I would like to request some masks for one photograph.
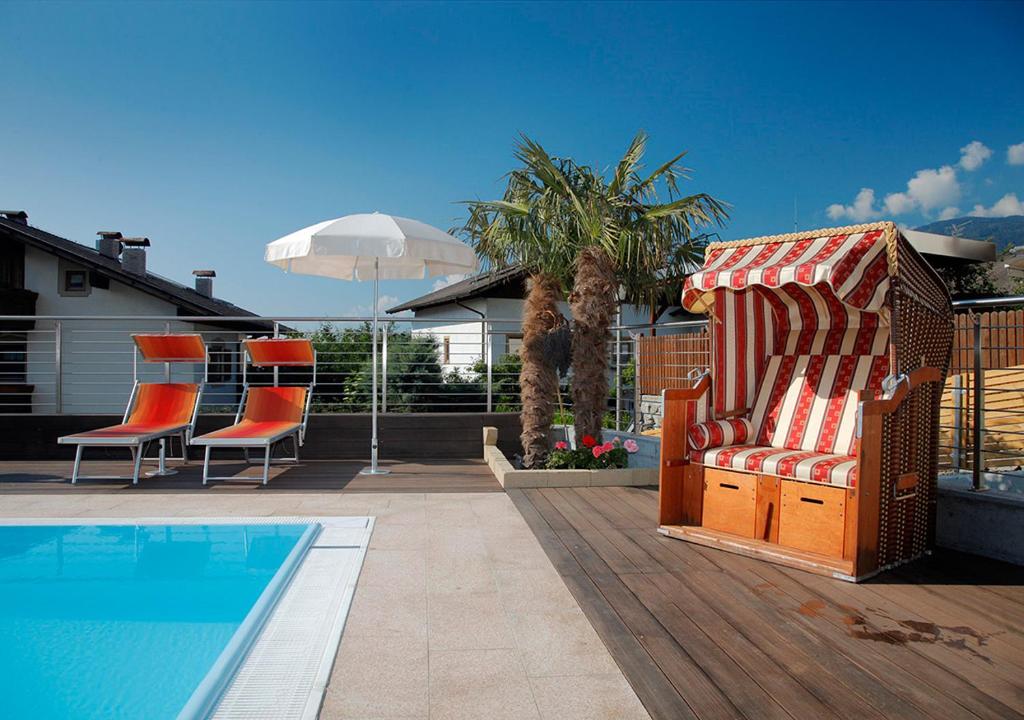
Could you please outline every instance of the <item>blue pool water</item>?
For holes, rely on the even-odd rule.
[[[309,525],[208,525],[0,526],[0,718],[144,718],[148,720],[176,718],[293,550],[300,546]]]

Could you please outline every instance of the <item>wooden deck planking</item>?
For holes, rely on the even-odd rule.
[[[392,470],[390,475],[360,476],[359,472],[368,462],[307,460],[297,465],[272,465],[268,486],[260,486],[261,466],[249,466],[237,461],[219,461],[211,463],[211,475],[238,475],[234,480],[212,481],[204,488],[201,482],[203,464],[194,462],[187,465],[169,463],[179,474],[152,479],[142,475],[138,486],[132,487],[130,480],[81,480],[74,486],[69,481],[72,463],[65,461],[0,461],[0,495],[12,493],[79,493],[120,491],[143,492],[315,492],[501,492],[502,488],[483,461],[452,459],[415,462],[381,462],[382,467]],[[108,461],[83,461],[82,475],[125,475],[131,472],[130,462]],[[154,468],[152,464],[144,466],[144,472]]]
[[[1024,718],[1024,569],[945,552],[857,586],[660,536],[656,533],[657,495],[654,489],[616,488],[513,490],[511,496],[654,718],[725,717]],[[690,714],[677,711],[680,700]]]

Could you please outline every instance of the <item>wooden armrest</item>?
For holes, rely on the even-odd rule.
[[[663,391],[665,402],[674,402],[697,399],[701,397],[707,392],[710,387],[711,381],[709,375],[704,375],[693,387],[680,389],[667,389]]]
[[[879,416],[894,413],[912,390],[926,383],[933,382],[945,382],[945,375],[940,369],[931,367],[923,367],[910,372],[907,380],[900,383],[890,399],[870,399],[862,400],[863,416]]]

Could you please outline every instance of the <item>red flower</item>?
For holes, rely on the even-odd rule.
[[[594,448],[597,444],[597,440],[593,436],[588,434],[589,435],[584,435],[581,441],[585,448]]]
[[[592,453],[594,458],[599,458],[606,450],[602,446],[594,446],[592,449]]]

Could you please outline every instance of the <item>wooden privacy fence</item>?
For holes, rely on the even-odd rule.
[[[1024,308],[976,313],[962,312],[955,316],[956,328],[951,366],[942,402],[940,468],[966,470],[974,467],[973,448],[974,396],[975,382],[982,383],[982,430],[981,467],[996,470],[1024,465]],[[706,329],[693,333],[636,338],[637,384],[642,395],[660,395],[662,390],[692,386],[691,370],[708,368],[710,361],[710,345]],[[975,317],[979,325],[977,337],[980,350],[980,377],[975,378]]]
[[[710,363],[710,342],[706,328],[691,333],[650,337],[642,336],[636,338],[637,368],[637,381],[641,395],[659,395],[663,389],[677,389],[692,386],[692,379],[686,379],[694,369],[706,369]]]

